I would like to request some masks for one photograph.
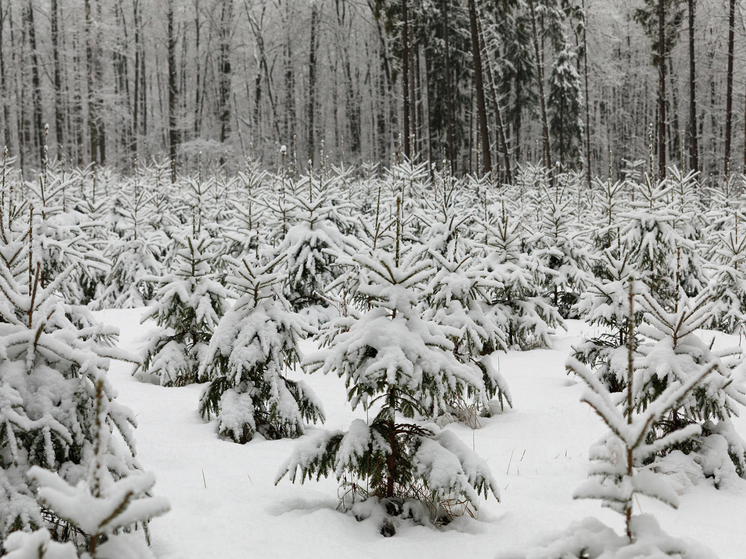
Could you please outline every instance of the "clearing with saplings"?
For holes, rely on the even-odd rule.
[[[0,184],[0,550],[9,559],[71,559],[305,557],[485,557],[507,559],[737,558],[744,553],[746,512],[746,361],[742,350],[746,307],[746,176],[706,183],[672,166],[663,180],[632,163],[619,180],[601,180],[524,164],[508,184],[486,176],[460,175],[399,156],[391,166],[301,168],[284,150],[279,168],[269,172],[250,159],[241,168],[169,172],[168,163],[154,163],[120,175],[103,168],[69,169],[51,160],[30,180],[5,159]]]

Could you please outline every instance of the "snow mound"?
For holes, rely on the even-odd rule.
[[[587,518],[571,524],[565,531],[548,539],[542,546],[523,554],[498,555],[497,559],[616,559],[716,559],[714,553],[706,547],[690,540],[674,538],[664,533],[653,516],[649,515],[634,516],[631,522],[632,542],[625,536],[618,535],[610,528],[595,518]]]

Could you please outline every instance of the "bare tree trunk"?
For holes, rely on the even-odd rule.
[[[486,73],[490,88],[492,101],[495,108],[498,142],[499,148],[503,155],[503,159],[505,167],[505,179],[507,183],[512,183],[512,176],[509,151],[507,143],[502,115],[502,111],[500,106],[495,84],[494,77],[491,67],[491,63],[484,39],[481,23],[478,20],[481,51],[484,56]]]
[[[121,30],[122,35],[118,35],[117,40],[117,47],[112,54],[114,68],[116,75],[116,94],[123,99],[123,105],[129,109],[131,106],[131,99],[129,83],[129,78],[128,57],[126,54],[129,44],[127,28],[124,16],[123,5],[123,0],[118,0],[114,5],[114,16],[117,28]],[[125,151],[131,149],[132,133],[131,125],[129,121],[126,117],[120,116],[117,121],[120,129],[114,132],[118,132],[118,155],[120,155]]]
[[[481,138],[482,158],[482,172],[486,174],[490,173],[492,169],[490,144],[489,133],[487,123],[486,105],[485,101],[480,42],[477,21],[476,0],[468,0],[472,49],[473,60],[475,76],[475,83],[479,130]]]
[[[52,0],[51,5],[51,36],[53,52],[54,76],[54,96],[55,100],[54,104],[55,110],[55,135],[57,146],[57,153],[58,157],[62,155],[64,147],[64,113],[61,74],[59,34],[59,4],[58,0]]]
[[[672,131],[669,135],[671,142],[670,156],[672,160],[684,161],[681,159],[683,152],[683,146],[680,147],[681,135],[678,112],[678,96],[677,81],[674,77],[673,62],[670,56],[668,57],[669,73],[671,77],[671,83],[672,107],[673,111],[670,126]]]
[[[426,137],[426,128],[424,118],[424,102],[421,69],[421,59],[423,48],[422,43],[418,42],[413,49],[414,65],[415,101],[415,111],[417,123],[416,131],[417,143],[417,150],[419,157],[424,152],[423,143]]]
[[[401,0],[403,25],[402,30],[402,73],[403,95],[403,122],[404,144],[404,154],[406,158],[411,158],[410,137],[410,110],[409,87],[409,57],[408,16],[408,11],[407,0]]]
[[[183,117],[188,114],[189,106],[189,97],[187,93],[190,87],[188,79],[191,75],[188,69],[189,46],[189,39],[188,27],[184,22],[181,26],[181,56],[178,65],[179,69],[178,90],[181,94],[178,98],[178,108],[179,114]],[[179,127],[179,143],[183,142],[189,135],[189,132],[182,121]]]
[[[412,45],[410,40],[409,49],[409,97],[410,101],[409,105],[410,109],[410,147],[412,160],[415,160],[419,154],[418,143],[418,117],[417,110],[418,104],[417,91],[415,85],[417,70],[415,56],[417,48],[416,42]]]
[[[665,0],[658,0],[658,59],[659,75],[658,98],[658,168],[659,180],[665,179],[666,175],[666,105],[665,76],[666,62],[665,39]]]
[[[32,81],[33,123],[36,133],[34,141],[41,159],[43,159],[43,149],[45,142],[45,134],[43,125],[40,75],[39,70],[39,62],[37,49],[36,36],[33,8],[33,2],[29,0],[27,11],[27,20],[29,43],[31,51],[32,63],[31,62]]]
[[[200,94],[201,90],[200,39],[201,26],[200,17],[200,0],[194,0],[195,18],[195,81],[196,85],[195,90],[194,121],[194,130],[195,136],[199,137],[201,130],[201,98]]]
[[[585,102],[585,137],[586,159],[586,177],[587,187],[590,191],[592,187],[591,170],[591,154],[590,131],[590,101],[589,92],[588,55],[587,24],[588,22],[587,13],[585,9],[585,0],[583,0],[584,25],[583,26],[583,51]]]
[[[142,85],[143,79],[141,74],[144,66],[143,58],[144,54],[142,46],[142,35],[140,11],[139,0],[133,0],[134,39],[135,43],[134,82],[134,92],[132,112],[133,118],[133,134],[131,146],[131,152],[137,155],[138,147],[138,136],[140,133],[140,119],[141,99],[145,93],[142,90]]]
[[[446,151],[452,175],[456,171],[455,140],[453,126],[453,102],[451,78],[452,74],[450,66],[450,30],[448,14],[448,4],[449,0],[442,0],[443,20],[445,51],[445,70],[446,104],[446,138],[447,140]]]
[[[167,20],[168,80],[168,116],[169,128],[168,132],[169,150],[169,155],[171,162],[171,182],[176,182],[176,164],[177,150],[179,142],[179,134],[177,118],[178,98],[176,68],[176,44],[177,40],[174,31],[174,13],[173,0],[168,0],[167,11]]]
[[[543,58],[541,55],[539,44],[539,37],[536,24],[536,14],[534,0],[529,0],[529,7],[531,16],[532,32],[532,37],[537,67],[537,78],[539,89],[540,104],[542,123],[542,131],[543,153],[544,165],[551,169],[551,155],[547,112],[546,107],[546,102],[544,90],[544,79]]]
[[[3,99],[3,145],[8,148],[8,151],[12,153],[12,142],[10,122],[11,118],[10,112],[9,95],[7,81],[6,66],[3,45],[3,32],[5,25],[5,21],[10,12],[4,6],[4,2],[0,0],[0,93]]]
[[[233,0],[225,0],[222,5],[222,9],[219,32],[219,87],[218,112],[220,124],[220,142],[223,143],[227,141],[231,132],[231,111],[230,100],[232,71],[231,66],[231,36],[233,13]],[[224,163],[224,158],[221,157],[221,163]]]
[[[337,22],[339,31],[345,38],[340,41],[339,55],[342,61],[342,66],[344,74],[345,86],[345,98],[346,114],[349,126],[349,149],[353,157],[357,157],[360,153],[361,149],[361,116],[360,103],[358,97],[355,93],[351,63],[350,48],[350,44],[349,39],[351,28],[348,28],[348,14],[345,2],[336,2],[336,8]]]
[[[86,21],[85,26],[86,77],[88,114],[88,124],[90,147],[90,162],[97,162],[99,152],[98,139],[98,130],[96,122],[98,117],[97,112],[97,105],[95,99],[93,76],[94,72],[93,50],[91,32],[92,34],[92,17],[90,0],[84,0]]]
[[[735,15],[735,0],[729,0],[728,58],[727,67],[726,106],[725,140],[724,155],[724,176],[727,181],[730,171],[730,157],[732,130],[733,96],[733,74],[734,52],[734,37]]]
[[[309,160],[313,161],[315,154],[315,124],[314,119],[315,115],[316,93],[316,55],[317,41],[318,9],[316,3],[313,3],[311,7],[311,22],[310,37],[309,60],[309,80],[308,103],[308,150]]]
[[[295,80],[293,68],[293,56],[291,38],[290,15],[289,8],[291,0],[286,0],[285,16],[286,26],[287,26],[285,52],[285,95],[284,128],[285,142],[289,142],[295,134],[296,120],[297,118],[295,106]]]
[[[84,126],[83,109],[84,103],[83,84],[85,80],[84,71],[84,64],[80,57],[81,44],[80,33],[75,31],[73,41],[73,65],[74,71],[73,100],[71,108],[71,114],[68,120],[70,125],[68,136],[74,136],[74,153],[78,166],[83,166],[85,161],[84,136]]]
[[[20,165],[23,170],[26,164],[26,153],[31,143],[30,123],[26,105],[26,93],[25,74],[24,70],[27,66],[27,62],[23,55],[26,45],[26,27],[24,23],[24,9],[22,8],[21,19],[20,40],[16,41],[14,36],[13,19],[11,15],[11,33],[14,52],[19,53],[14,58],[14,65],[16,68],[16,97],[18,106],[16,113]],[[24,64],[20,69],[16,64]],[[18,31],[14,33],[17,35]]]
[[[689,91],[690,95],[689,102],[689,165],[692,170],[699,171],[698,140],[697,113],[696,108],[696,87],[695,54],[694,29],[695,17],[696,0],[688,0],[689,41]],[[745,150],[744,161],[746,166],[746,152]]]
[[[106,123],[103,117],[103,113],[104,105],[101,91],[103,87],[103,62],[101,27],[98,26],[94,42],[96,46],[96,54],[94,58],[94,75],[96,83],[96,93],[97,117],[96,124],[98,132],[98,148],[99,146],[98,160],[101,165],[106,165],[107,161],[106,156]],[[96,0],[97,14],[97,20],[102,23],[102,5],[100,0]]]

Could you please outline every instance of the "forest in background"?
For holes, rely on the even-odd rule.
[[[23,169],[41,168],[45,144],[50,156],[71,166],[108,165],[123,171],[133,169],[133,160],[173,159],[178,167],[195,169],[200,152],[204,161],[242,166],[248,157],[277,168],[282,144],[299,173],[324,157],[347,164],[378,160],[389,166],[399,148],[416,162],[428,161],[439,166],[447,159],[456,173],[493,170],[508,182],[517,164],[546,162],[599,175],[619,174],[624,162],[647,158],[651,143],[662,176],[668,163],[718,176],[740,167],[746,154],[743,67],[746,33],[740,4],[735,2],[658,0],[611,2],[607,0],[498,0],[169,0],[161,2],[138,0],[0,0],[0,137]]]

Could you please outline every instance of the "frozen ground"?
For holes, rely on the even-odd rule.
[[[573,501],[571,494],[586,478],[589,446],[603,433],[601,421],[579,400],[583,387],[565,374],[564,365],[571,346],[589,328],[577,320],[568,322],[568,332],[559,331],[553,350],[501,353],[498,366],[510,385],[515,408],[491,419],[482,419],[482,428],[474,431],[461,425],[449,425],[489,463],[500,486],[502,501],[484,501],[476,519],[462,518],[442,530],[411,525],[401,526],[393,538],[382,538],[373,522],[357,522],[353,517],[337,512],[337,482],[333,479],[294,484],[284,479],[276,486],[272,485],[279,466],[292,450],[294,440],[271,441],[255,440],[243,446],[217,438],[214,424],[203,422],[196,411],[201,386],[166,388],[137,382],[130,374],[131,364],[113,363],[109,376],[119,392],[119,401],[135,410],[139,424],[136,434],[138,457],[143,466],[157,475],[156,492],[169,498],[173,510],[152,522],[153,546],[158,559],[243,559],[257,557],[327,558],[483,558],[524,546],[587,516],[594,516],[622,533],[623,519],[594,501]],[[651,500],[641,499],[635,512],[653,513],[669,535],[694,539],[710,547],[722,559],[745,557],[746,541],[746,480],[728,479],[718,491],[706,480],[693,485],[682,475],[675,480],[682,496],[678,511]],[[345,430],[354,417],[366,417],[361,408],[353,413],[346,402],[342,379],[316,374],[305,377],[324,403],[327,419],[324,428]],[[121,348],[137,351],[150,327],[138,324],[142,309],[98,312],[100,320],[121,328]],[[746,412],[734,422],[741,436],[746,435]]]

